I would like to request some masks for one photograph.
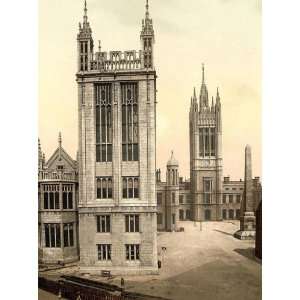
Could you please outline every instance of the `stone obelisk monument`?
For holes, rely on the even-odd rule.
[[[252,171],[251,152],[251,148],[248,144],[245,149],[245,168],[244,191],[243,199],[241,207],[240,230],[235,233],[234,236],[239,239],[245,240],[246,239],[255,239],[255,228],[256,222],[254,208],[253,182],[252,177]]]

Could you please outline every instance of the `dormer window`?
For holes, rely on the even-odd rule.
[[[62,165],[58,165],[57,168],[57,170],[61,170],[60,171],[64,169],[64,166]]]

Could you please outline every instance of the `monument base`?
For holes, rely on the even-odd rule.
[[[250,231],[244,231],[240,230],[234,233],[234,237],[241,240],[254,240],[255,238],[255,232],[254,230]]]
[[[253,240],[255,239],[256,231],[256,221],[255,216],[253,212],[245,212],[243,217],[241,219],[240,226],[240,230],[235,233],[234,236],[235,237],[241,240]]]

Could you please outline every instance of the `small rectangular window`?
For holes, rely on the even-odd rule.
[[[126,246],[125,244],[126,252],[126,260],[139,260],[140,258],[140,245],[136,244],[127,244]]]
[[[233,195],[229,195],[229,203],[233,203]]]
[[[68,207],[68,193],[67,192],[63,192],[63,209],[67,209]]]
[[[125,218],[125,232],[138,232],[140,231],[139,226],[139,215],[126,215]]]
[[[49,200],[50,203],[50,209],[54,209],[54,193],[52,192],[49,193],[50,201]]]
[[[157,205],[162,205],[162,193],[157,193]]]
[[[226,194],[223,194],[223,204],[226,204]]]
[[[49,208],[48,199],[48,194],[49,196],[48,192],[44,192],[44,209],[48,209]]]
[[[172,224],[175,225],[175,223],[176,215],[174,214],[172,214]]]
[[[64,247],[70,247],[74,246],[74,240],[73,223],[63,224],[64,243]]]
[[[137,177],[123,177],[123,188],[122,186],[123,194],[123,198],[139,198],[139,178]]]
[[[99,244],[97,245],[98,255],[98,260],[111,260],[111,244]]]
[[[110,219],[110,215],[99,215],[101,216],[97,216],[97,232],[105,233],[110,232],[111,232],[111,228],[110,223],[111,225]]]
[[[203,177],[203,192],[204,192],[203,196],[203,200],[204,204],[210,204],[212,200],[213,182],[212,178],[205,177],[204,179]]]
[[[183,200],[184,196],[183,195],[179,195],[179,203],[182,204],[183,204]]]
[[[161,225],[162,223],[162,213],[158,213],[157,216],[157,224]]]
[[[113,190],[113,186],[112,177],[98,177],[97,180],[97,192],[96,190],[97,195],[97,199],[112,199],[113,193],[112,188]]]
[[[51,223],[49,224],[44,224],[45,234],[45,246],[51,248],[60,248],[61,246],[60,226],[60,224]]]
[[[55,192],[55,209],[59,209],[60,208],[59,201],[59,192]]]
[[[73,194],[74,193],[70,192],[68,194],[68,205],[69,209],[73,209]]]

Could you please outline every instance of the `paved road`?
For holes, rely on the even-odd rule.
[[[38,292],[38,299],[41,300],[56,300],[59,298],[53,294],[47,292],[43,290],[39,289]]]
[[[204,222],[200,232],[200,224],[186,221],[178,225],[185,228],[185,232],[172,232],[158,233],[158,246],[160,250],[162,259],[162,268],[159,275],[153,276],[125,276],[126,290],[176,300],[261,300],[261,264],[254,256],[254,241],[241,241],[234,238],[233,233],[239,229],[239,222]],[[111,283],[120,284],[120,277],[116,277]],[[63,270],[52,273],[58,275],[67,272],[67,270]],[[161,247],[167,247],[166,253],[161,251]],[[57,298],[38,298],[44,300]],[[101,277],[93,279],[103,280]],[[76,269],[68,271],[71,273]]]
[[[159,276],[153,276],[150,279],[146,277],[139,278],[137,283],[137,278],[127,278],[129,289],[146,294],[155,295],[168,298],[175,300],[197,300],[201,299],[206,300],[261,300],[261,265],[259,261],[255,259],[253,252],[254,248],[254,241],[242,241],[235,239],[232,235],[239,227],[238,222],[212,222],[204,223],[200,232],[200,224],[192,222],[183,222],[182,224],[185,228],[185,233],[160,233],[158,237],[158,245],[167,247],[167,251],[163,256],[163,266]]]

